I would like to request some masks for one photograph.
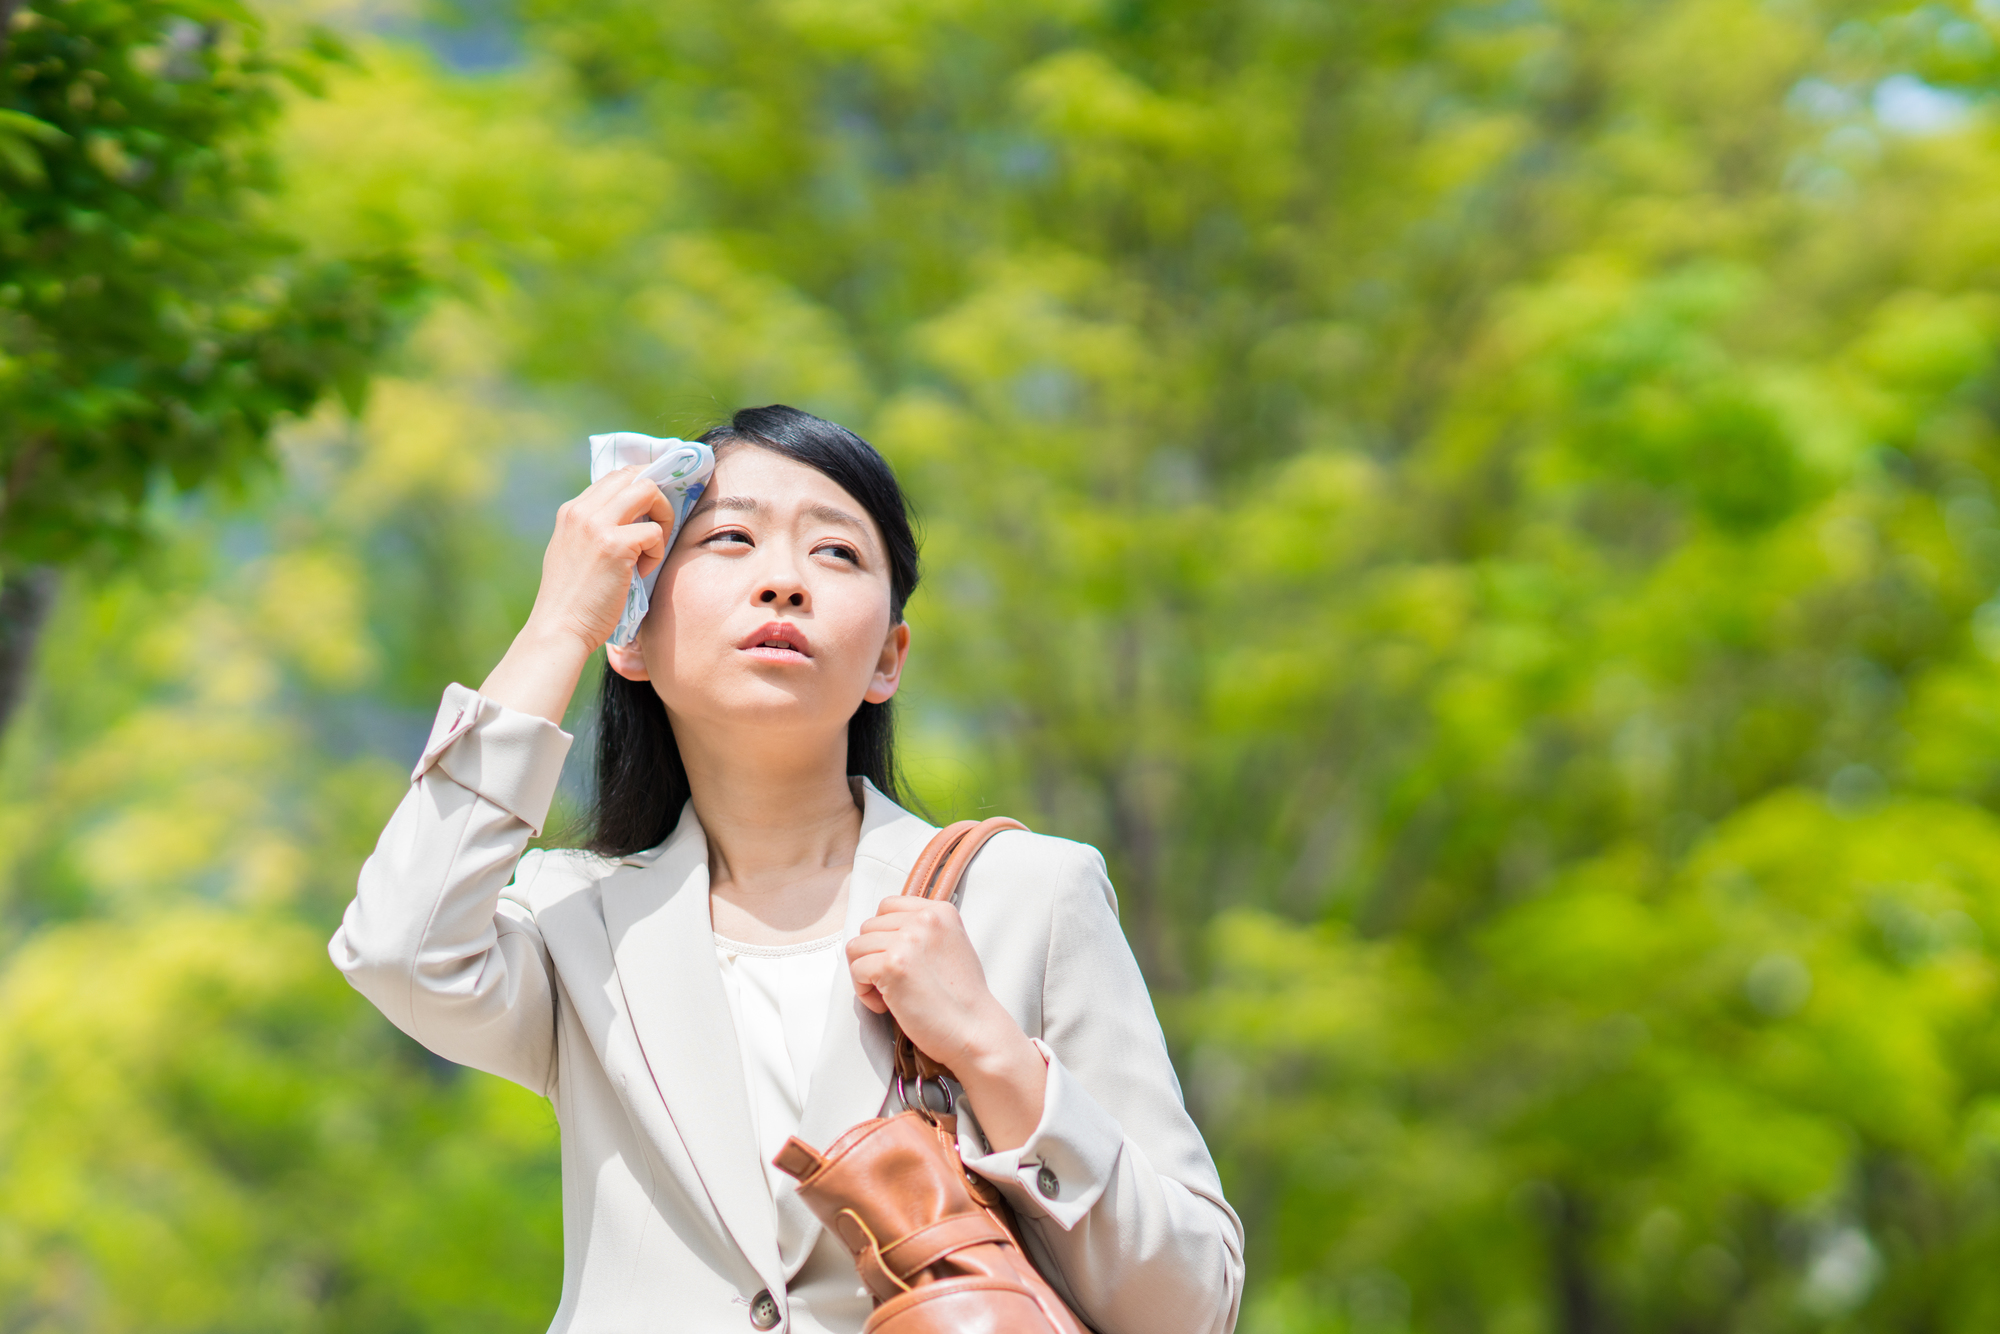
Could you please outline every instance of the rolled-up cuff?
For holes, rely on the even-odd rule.
[[[1027,1142],[1020,1148],[974,1156],[967,1153],[966,1138],[961,1136],[961,1155],[966,1166],[1001,1187],[1015,1208],[1048,1217],[1066,1231],[1074,1228],[1102,1195],[1110,1181],[1124,1143],[1123,1128],[1076,1080],[1040,1039],[1032,1039],[1049,1064],[1041,1118]]]
[[[414,783],[434,766],[459,784],[519,818],[538,836],[546,821],[567,752],[574,737],[546,719],[509,709],[456,682],[447,688],[427,742],[411,776]]]

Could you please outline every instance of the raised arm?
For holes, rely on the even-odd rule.
[[[525,844],[542,826],[571,738],[552,722],[504,707],[455,683],[446,694],[412,784],[360,873],[358,888],[328,949],[336,967],[398,1027],[431,1050],[450,1060],[500,1075],[549,1095],[554,1068],[554,984],[547,952],[525,903],[540,857],[523,859]]]
[[[629,468],[609,473],[559,510],[534,610],[503,659],[477,694],[457,684],[448,689],[410,787],[361,872],[357,893],[329,947],[334,963],[392,1022],[437,1054],[549,1093],[554,1069],[554,983],[547,952],[526,903],[539,860],[522,852],[544,823],[571,737],[558,726],[590,654],[609,637],[619,618],[634,569],[649,569],[663,559],[673,511],[657,486]]]

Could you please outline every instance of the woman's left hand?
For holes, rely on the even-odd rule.
[[[1026,1041],[1021,1031],[990,991],[982,966],[953,905],[918,897],[897,895],[885,898],[847,946],[851,974],[861,1002],[876,1013],[892,1012],[904,1031],[927,1056],[956,1070],[1010,1041]]]
[[[1042,1055],[990,990],[983,969],[956,909],[951,904],[912,896],[885,897],[846,948],[858,999],[875,1013],[891,1013],[914,1044],[929,1057],[953,1070],[977,1110],[982,1128],[995,1149],[1021,1146],[1039,1123],[1047,1070]]]

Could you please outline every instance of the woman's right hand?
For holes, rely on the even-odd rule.
[[[558,508],[554,533],[545,552],[541,581],[528,624],[574,636],[588,655],[608,640],[623,613],[632,576],[648,573],[663,561],[674,515],[670,504],[656,483],[643,477],[636,467],[616,469]]]
[[[670,504],[656,483],[631,467],[611,471],[558,509],[554,533],[545,552],[540,586],[528,621],[479,691],[482,695],[508,707],[542,716],[559,725],[587,660],[608,639],[622,614],[633,573],[651,573],[665,558],[674,515]]]

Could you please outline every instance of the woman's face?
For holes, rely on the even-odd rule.
[[[895,694],[908,644],[907,627],[891,623],[891,586],[886,546],[864,507],[823,473],[762,448],[737,443],[722,447],[709,485],[678,536],[661,573],[649,612],[631,649],[610,649],[614,668],[632,679],[649,679],[677,723],[750,724],[811,732],[843,728],[863,699],[880,703]]]

